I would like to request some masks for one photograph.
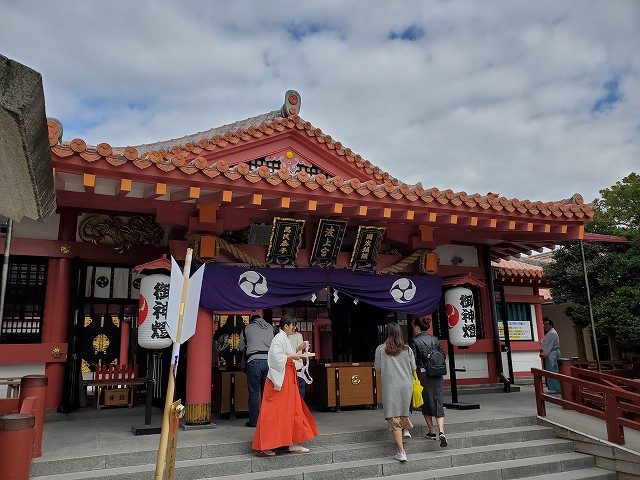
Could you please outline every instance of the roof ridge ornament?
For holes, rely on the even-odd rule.
[[[579,193],[575,193],[571,198],[565,199],[560,200],[561,203],[574,204],[579,205],[583,205],[584,203],[583,197]]]
[[[293,90],[287,90],[285,94],[285,99],[284,104],[281,110],[283,118],[286,118],[299,115],[301,106],[301,95],[297,91]]]
[[[63,130],[63,126],[61,122],[57,118],[51,117],[47,117],[47,122],[50,135],[50,146],[51,144],[51,140],[55,139],[56,141],[54,145],[60,144],[62,142]]]

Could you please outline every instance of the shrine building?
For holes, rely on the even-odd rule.
[[[497,194],[464,193],[403,183],[300,117],[301,95],[290,89],[277,110],[195,134],[150,144],[116,147],[103,142],[93,147],[81,139],[63,139],[63,124],[50,118],[48,124],[58,210],[45,224],[27,220],[14,225],[5,309],[0,332],[0,378],[43,372],[48,376],[47,408],[68,412],[85,402],[83,387],[97,366],[108,364],[132,365],[144,376],[148,367],[164,378],[170,349],[150,352],[137,344],[140,277],[134,267],[153,272],[169,264],[162,255],[184,261],[186,248],[194,248],[194,269],[201,263],[207,267],[195,334],[183,349],[177,390],[187,407],[187,423],[208,423],[214,415],[241,413],[246,403],[246,380],[239,370],[239,336],[253,309],[263,310],[266,319],[276,322],[286,311],[296,316],[300,332],[316,353],[310,404],[338,409],[334,392],[341,388],[343,405],[349,405],[349,392],[358,397],[357,387],[375,392],[376,378],[370,363],[386,322],[398,321],[406,333],[413,314],[433,312],[434,330],[447,350],[454,352],[457,385],[512,383],[540,365],[539,342],[543,335],[540,289],[545,286],[540,272],[510,267],[509,258],[584,237],[584,224],[594,217],[594,209],[577,194],[567,200],[548,202],[504,198]],[[473,293],[472,325],[466,325],[477,341],[467,347],[449,346],[443,297],[453,287],[466,287]],[[267,280],[272,293],[277,282],[289,282],[307,290],[285,305],[266,302]],[[380,279],[393,282],[384,300],[375,293]],[[239,287],[247,297],[234,297]]]

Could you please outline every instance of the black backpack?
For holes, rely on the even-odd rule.
[[[426,356],[426,363],[425,367],[427,376],[432,377],[441,377],[447,374],[446,358],[442,351],[440,350],[438,341],[432,336],[432,344]]]

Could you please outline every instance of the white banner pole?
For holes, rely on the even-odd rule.
[[[193,250],[188,248],[186,254],[183,275],[181,298],[178,316],[176,337],[173,344],[171,361],[165,403],[160,439],[155,472],[155,480],[163,480],[165,468],[170,422],[170,415],[174,401],[175,385],[182,333],[182,327],[184,318],[185,304],[189,282],[189,277]]]

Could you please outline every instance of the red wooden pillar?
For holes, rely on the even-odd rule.
[[[499,356],[501,361],[500,340],[494,340],[494,329],[491,310],[492,311],[491,297],[489,292],[488,281],[486,286],[479,288],[479,295],[481,304],[482,318],[486,339],[492,339],[492,343],[494,350],[486,353],[486,358],[489,381],[494,383],[499,381],[498,373],[502,373],[498,368],[497,362]]]
[[[42,336],[42,343],[66,344],[68,327],[70,294],[69,287],[72,283],[72,258],[53,258],[49,260],[48,268]],[[60,406],[64,379],[64,362],[58,362],[45,363],[45,374],[49,380],[46,403],[46,408],[56,408]],[[77,221],[77,214],[73,212],[62,212],[60,219],[58,239],[64,241],[75,241]]]
[[[211,422],[212,361],[213,324],[211,312],[199,308],[197,321],[196,332],[188,341],[187,364],[186,407],[185,422],[189,424],[206,424]]]
[[[30,477],[31,463],[31,449],[34,433],[35,417],[30,414],[12,414],[0,417],[0,471],[3,479],[20,480],[28,480]]]
[[[534,307],[536,318],[536,327],[538,336],[538,340],[541,341],[544,336],[543,321],[543,315],[542,308],[540,303],[534,303]],[[536,286],[534,289],[534,295],[539,295],[539,290]]]
[[[120,337],[119,365],[127,365],[129,360],[128,357],[129,350],[130,328],[130,322],[122,320],[121,324]]]
[[[59,259],[50,259],[48,270],[42,338],[43,343],[58,344],[62,347],[66,346],[67,340],[69,301],[69,287],[71,276],[71,260],[64,258]],[[49,379],[49,386],[46,404],[46,408],[56,408],[60,406],[64,377],[64,362],[57,361],[45,364],[45,374]]]
[[[20,404],[22,405],[26,398],[31,397],[34,399],[32,409],[23,413],[33,414],[35,418],[35,425],[33,437],[32,453],[32,457],[35,458],[42,456],[42,449],[41,449],[44,425],[45,401],[47,394],[47,390],[48,378],[44,375],[28,375],[21,378],[20,395]]]
[[[541,341],[545,335],[543,325],[543,315],[542,311],[541,304],[537,303],[534,304],[536,327],[538,341]],[[544,358],[541,347],[540,346],[540,351],[541,367],[543,370],[546,368]],[[534,287],[534,294],[539,296],[539,289],[536,287]]]

